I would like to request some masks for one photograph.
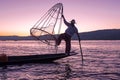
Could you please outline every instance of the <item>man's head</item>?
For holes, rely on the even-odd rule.
[[[71,22],[71,24],[75,24],[76,23],[74,19],[72,19]]]

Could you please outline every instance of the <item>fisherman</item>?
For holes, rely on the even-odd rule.
[[[75,23],[76,23],[74,19],[73,19],[69,22],[67,22],[63,14],[62,16],[63,20],[66,26],[67,26],[67,30],[66,28],[65,33],[60,34],[57,40],[56,39],[56,44],[57,46],[60,45],[62,39],[64,39],[66,43],[66,47],[65,52],[67,55],[70,55],[71,45],[71,37],[76,33],[79,39],[80,39],[78,32],[78,30],[75,25]]]

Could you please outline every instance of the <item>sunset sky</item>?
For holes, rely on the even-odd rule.
[[[10,36],[15,35],[22,36],[26,36],[30,35],[29,29],[30,31],[30,29],[42,15],[47,12],[48,8],[49,9],[55,4],[59,2],[63,3],[64,9],[64,14],[67,20],[70,21],[71,19],[75,19],[76,21],[76,25],[79,30],[79,32],[85,32],[97,30],[106,29],[120,29],[120,0],[0,0],[0,36]]]

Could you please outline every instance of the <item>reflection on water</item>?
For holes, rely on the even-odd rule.
[[[7,80],[7,76],[6,69],[4,67],[1,71],[1,78],[0,79],[3,80]]]
[[[70,78],[71,69],[69,64],[65,64],[65,74],[66,72],[65,77],[66,79]]]
[[[81,60],[81,55],[79,54],[69,57],[65,58],[55,61],[55,63],[41,64],[33,64],[15,65],[14,66],[10,65],[5,68],[0,67],[0,80],[119,80],[120,78],[120,41],[82,41],[82,46],[84,57],[84,64],[82,67]],[[43,49],[45,45],[41,45],[44,46],[40,50],[40,45],[39,45],[34,41],[0,41],[0,51],[2,54],[4,49],[4,53],[7,53],[7,55],[21,55],[28,54],[30,55],[34,53],[39,54],[42,49],[42,51],[46,50],[44,49]],[[74,50],[79,49],[79,46],[77,41],[73,41],[72,49]],[[78,50],[77,50],[78,52],[80,51]],[[64,42],[63,43],[64,45]]]
[[[8,80],[14,78],[12,79],[23,80],[38,79],[44,80],[45,78],[45,80],[48,79],[54,80],[58,79],[62,79],[64,80],[69,79],[71,71],[69,64],[62,65],[62,67],[60,64],[54,63],[50,63],[52,64],[41,64],[43,65],[37,64],[35,65],[31,64],[19,66],[14,67],[16,66],[11,66],[6,69],[1,69],[0,71],[1,73],[0,80]],[[35,67],[36,66],[38,67]],[[48,68],[49,67],[51,68]]]

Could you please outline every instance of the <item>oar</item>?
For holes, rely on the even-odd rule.
[[[83,64],[83,56],[81,44],[80,40],[81,40],[79,35],[78,33],[79,44],[80,50],[82,61],[82,66]]]

